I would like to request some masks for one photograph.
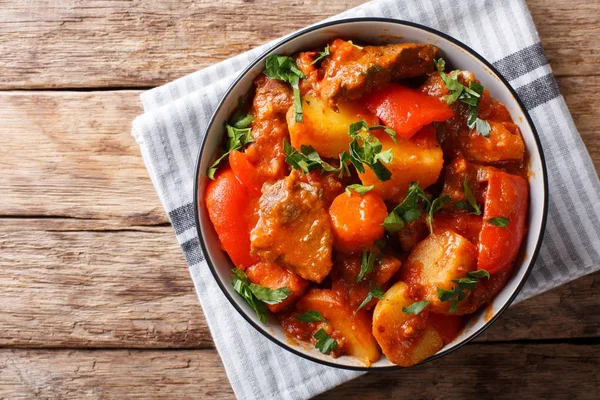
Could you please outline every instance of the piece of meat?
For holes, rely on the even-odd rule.
[[[417,77],[435,70],[434,57],[438,50],[436,46],[428,44],[405,43],[380,46],[365,46],[361,49],[346,41],[337,38],[330,46],[331,55],[325,59],[322,65],[324,77],[320,84],[320,96],[331,105],[335,105],[340,99],[355,99],[372,90],[382,87],[393,80]]]
[[[298,172],[294,170],[289,176],[269,186],[265,186],[259,204],[259,219],[257,224],[251,232],[251,252],[266,260],[280,264],[303,278],[320,283],[329,273],[332,267],[332,251],[333,237],[330,225],[329,216],[324,205],[322,190],[310,184],[301,181]]]
[[[285,114],[293,103],[293,93],[291,87],[284,82],[269,78],[261,74],[255,81],[256,91],[250,113],[254,118],[251,125],[253,138],[255,142],[249,145],[245,152],[250,163],[255,167],[258,178],[261,182],[272,182],[285,176],[287,172],[287,167],[283,150],[283,139],[289,140],[289,136]]]

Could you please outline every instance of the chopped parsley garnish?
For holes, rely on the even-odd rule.
[[[374,64],[367,68],[367,70],[366,73],[370,75],[373,74],[377,73],[384,70],[384,69],[381,65],[375,64]]]
[[[384,297],[384,293],[379,287],[375,285],[371,289],[366,297],[363,301],[359,306],[356,311],[358,311],[368,304],[373,298],[383,299]]]
[[[427,218],[430,232],[433,233],[433,214],[441,209],[446,204],[451,201],[451,198],[447,195],[434,199],[430,206]]]
[[[329,354],[337,348],[338,344],[336,340],[330,337],[324,329],[319,329],[313,336],[317,341],[315,346],[321,353],[325,354]]]
[[[377,259],[374,253],[365,250],[362,255],[361,262],[361,269],[357,277],[356,281],[359,282],[364,279],[364,277],[372,272],[374,267],[374,264]]]
[[[496,218],[491,218],[486,221],[496,226],[504,228],[508,226],[509,222],[509,219],[504,217],[494,217]]]
[[[421,216],[422,212],[419,207],[419,203],[424,202],[426,209],[430,207],[431,203],[429,198],[425,192],[419,187],[418,183],[414,181],[410,183],[405,199],[399,205],[395,207],[385,219],[383,225],[386,230],[392,233],[398,232],[403,229],[406,223],[412,222]]]
[[[466,177],[465,177],[463,185],[464,189],[464,193],[467,200],[468,204],[473,210],[475,215],[479,215],[481,214],[481,210],[469,185]],[[465,205],[463,201],[460,207],[457,203],[456,206],[464,210],[465,208],[466,210],[466,203]]]
[[[444,72],[445,66],[445,61],[441,58],[435,61],[437,69],[443,82],[450,93],[446,96],[445,100],[447,104],[451,104],[458,100],[468,105],[467,125],[471,129],[475,127],[477,133],[487,138],[489,137],[491,127],[487,121],[478,118],[478,112],[479,102],[484,89],[482,85],[474,81],[470,81],[468,87],[458,81],[459,70],[452,71],[449,75]]]
[[[288,142],[284,138],[283,143],[283,149],[286,156],[286,161],[292,168],[300,170],[306,173],[316,169],[320,169],[329,172],[338,173],[341,178],[344,175],[350,175],[347,164],[348,159],[343,158],[348,156],[346,152],[340,155],[340,167],[334,167],[321,159],[319,155],[313,147],[308,145],[302,145],[299,152]]]
[[[458,303],[468,297],[466,291],[474,289],[478,280],[485,277],[489,279],[491,274],[484,270],[476,270],[478,271],[468,272],[466,277],[451,281],[457,284],[450,290],[437,287],[437,294],[439,299],[443,302],[450,302],[451,305],[449,311],[451,313],[455,313],[458,309]]]
[[[249,126],[253,119],[252,115],[246,115],[234,120],[230,121],[231,124],[226,124],[226,129],[228,137],[227,147],[227,151],[211,164],[207,172],[209,178],[214,180],[214,176],[220,163],[229,156],[232,151],[243,149],[248,144],[254,141],[251,135],[251,129]]]
[[[351,196],[351,191],[355,191],[357,193],[361,195],[363,195],[368,192],[374,188],[374,185],[365,186],[360,184],[351,184],[346,187],[345,191],[348,196]]]
[[[291,291],[286,287],[282,287],[277,289],[273,289],[251,283],[244,271],[238,268],[235,268],[231,270],[233,275],[232,284],[234,289],[256,313],[261,322],[266,323],[267,321],[267,309],[266,304],[277,304],[281,302],[291,295]]]
[[[319,311],[311,310],[301,315],[296,316],[296,319],[300,320],[300,321],[309,323],[310,322],[322,322],[329,323],[323,316]]]
[[[327,44],[323,52],[318,52],[319,56],[311,63],[311,65],[316,63],[321,60],[330,55],[330,49],[329,44]]]
[[[391,149],[382,152],[382,144],[380,140],[370,133],[371,130],[383,129],[396,142],[395,131],[391,128],[379,125],[369,127],[365,121],[359,121],[350,125],[348,133],[352,140],[349,146],[349,152],[348,156],[349,160],[360,173],[364,173],[365,169],[364,165],[367,165],[374,173],[377,178],[382,181],[388,181],[391,177],[391,172],[385,167],[384,163],[390,163],[393,159],[393,155]],[[367,133],[364,136],[360,133]]]
[[[294,99],[295,121],[298,122],[303,122],[302,111],[301,97],[299,87],[299,78],[305,78],[305,74],[298,68],[296,63],[290,56],[276,55],[271,55],[266,59],[265,74],[270,78],[284,81],[290,83],[293,89]]]
[[[420,301],[414,303],[407,307],[403,307],[402,310],[404,313],[409,314],[417,315],[422,311],[426,308],[425,307],[429,304],[429,301]]]

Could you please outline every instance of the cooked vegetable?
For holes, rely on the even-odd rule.
[[[422,187],[430,186],[437,181],[443,166],[443,153],[438,144],[434,127],[429,125],[422,129],[410,139],[397,138],[397,145],[387,134],[376,132],[372,134],[382,142],[382,151],[391,151],[392,161],[384,165],[391,173],[391,178],[386,181],[380,180],[371,169],[366,169],[364,173],[359,173],[362,184],[367,186],[374,185],[373,191],[377,193],[385,200],[398,201],[408,188],[411,182],[416,181]]]
[[[280,304],[291,295],[291,291],[286,287],[281,287],[273,289],[251,283],[247,275],[240,269],[236,268],[232,270],[232,284],[235,291],[239,293],[250,306],[255,311],[261,322],[266,323],[267,319],[267,314],[266,307]]]
[[[466,277],[468,272],[475,271],[477,264],[477,249],[473,244],[463,237],[451,231],[432,234],[417,245],[412,251],[402,271],[403,280],[418,289],[422,295],[422,300],[430,301],[430,311],[444,314],[455,313],[456,309],[453,305],[467,297],[472,289],[461,291],[461,295],[454,295],[457,291],[455,281]],[[442,290],[444,294],[451,291],[454,297],[449,294],[439,295]]]
[[[232,151],[241,149],[249,143],[254,141],[251,135],[251,130],[248,126],[252,120],[250,115],[250,118],[248,122],[247,119],[243,120],[243,125],[239,121],[237,126],[244,126],[241,129],[230,125],[226,125],[226,129],[228,137],[227,151],[211,164],[207,174],[210,179],[214,179],[215,174],[218,166]]]
[[[260,262],[247,268],[245,272],[251,282],[266,288],[275,289],[286,287],[289,292],[285,299],[277,303],[270,303],[266,301],[268,309],[272,312],[277,312],[286,308],[302,296],[308,287],[308,282],[304,279],[282,267],[276,264],[267,262]],[[263,300],[260,296],[256,296]]]
[[[479,247],[478,268],[486,270],[492,274],[507,270],[517,256],[525,231],[525,223],[528,201],[528,183],[524,178],[497,170],[492,170],[489,175],[488,186],[485,202],[485,210],[483,216],[484,222],[479,239]],[[504,227],[491,223],[490,219],[499,217],[507,218],[510,222]]]
[[[380,357],[379,347],[371,332],[371,324],[369,315],[363,311],[355,312],[343,298],[338,294],[330,290],[312,289],[296,304],[296,309],[300,312],[306,312],[311,310],[320,312],[323,317],[328,321],[333,331],[328,335],[337,339],[339,337],[344,340],[337,341],[343,351],[365,361],[368,364],[377,361]]]
[[[258,262],[259,258],[250,254],[250,230],[248,209],[250,200],[247,192],[236,178],[231,169],[226,169],[218,173],[215,180],[211,181],[207,184],[204,199],[210,219],[216,231],[222,246],[236,266],[243,269]]]
[[[419,91],[403,86],[395,84],[390,84],[376,91],[375,91],[364,97],[365,104],[370,111],[377,116],[387,125],[395,129],[398,135],[407,139],[411,137],[425,126],[435,122],[443,122],[454,116],[454,113],[450,107],[436,98]]]
[[[376,306],[373,315],[373,333],[387,358],[394,363],[401,366],[410,366],[418,363],[435,354],[443,345],[442,338],[438,333],[428,322],[428,312],[424,310],[416,315],[407,313],[403,309],[411,306],[414,301],[410,297],[408,287],[406,283],[399,281],[386,292],[384,297]]]
[[[345,193],[336,197],[330,207],[329,212],[335,241],[334,241],[336,249],[346,252],[355,252],[371,247],[375,241],[383,236],[384,230],[382,224],[387,215],[387,208],[381,197],[372,191],[362,194],[354,192],[349,196]]]

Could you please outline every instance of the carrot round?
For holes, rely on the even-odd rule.
[[[258,257],[250,255],[250,226],[249,221],[252,217],[252,212],[249,208],[250,200],[247,190],[237,179],[231,169],[227,168],[217,175],[216,179],[208,183],[205,193],[205,202],[210,219],[216,231],[222,246],[236,266],[243,269],[259,261]]]
[[[373,245],[374,241],[383,236],[384,230],[382,224],[387,215],[387,209],[385,204],[381,197],[374,192],[368,192],[362,195],[352,191],[350,196],[344,193],[335,198],[329,210],[331,220],[335,239],[334,246],[339,250],[345,252],[353,252],[360,251]]]

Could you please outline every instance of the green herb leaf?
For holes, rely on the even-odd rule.
[[[345,191],[348,196],[351,196],[351,190],[352,190],[361,195],[363,195],[368,192],[374,188],[374,185],[365,186],[360,184],[351,184],[346,187]]]
[[[299,86],[299,78],[305,78],[305,74],[298,68],[296,63],[290,56],[274,55],[270,55],[266,60],[265,73],[268,77],[288,82],[292,86],[294,95],[295,122],[302,122],[302,107]]]
[[[480,215],[481,214],[481,210],[469,185],[466,177],[465,175],[464,184],[464,193],[467,200],[469,204],[474,211],[475,216],[476,215]]]
[[[403,307],[402,310],[404,313],[409,314],[418,315],[429,303],[429,301],[420,301],[412,304],[408,307]]]
[[[301,315],[296,316],[296,319],[300,320],[300,321],[309,323],[310,322],[322,322],[329,323],[323,316],[319,311],[310,310],[305,313]]]
[[[364,279],[364,277],[372,272],[374,267],[374,264],[377,258],[373,252],[363,251],[361,262],[361,269],[358,276],[356,281],[359,282]]]
[[[457,284],[450,290],[437,287],[437,295],[441,302],[451,302],[449,313],[455,313],[458,309],[459,302],[464,300],[468,296],[467,290],[473,290],[476,286],[478,280],[485,277],[489,279],[491,274],[484,270],[476,270],[478,271],[468,272],[466,277],[451,281]]]
[[[256,298],[262,301],[267,304],[279,304],[293,293],[286,287],[282,287],[277,289],[273,289],[266,287],[250,283],[250,289]]]
[[[312,65],[316,63],[321,60],[330,55],[330,49],[329,44],[327,44],[323,52],[318,52],[319,56],[310,64]]]
[[[431,204],[428,214],[428,222],[430,233],[433,233],[433,214],[443,208],[443,206],[451,201],[450,197],[446,195],[440,197],[435,199]]]
[[[488,222],[499,227],[506,228],[509,223],[509,219],[504,217],[494,217],[496,218],[491,218],[486,221]]]
[[[377,64],[373,64],[367,68],[366,73],[370,75],[370,74],[374,74],[384,70],[384,68],[380,65]]]
[[[394,233],[403,229],[406,221],[408,223],[412,222],[421,216],[422,212],[419,207],[419,203],[424,203],[423,207],[427,210],[431,209],[432,205],[428,196],[419,186],[417,182],[411,182],[407,191],[407,194],[404,200],[399,205],[395,207],[385,219],[383,225],[388,232]]]
[[[252,115],[248,114],[233,122],[232,125],[233,127],[239,129],[245,129],[249,127],[254,118]]]
[[[255,141],[254,140],[251,135],[251,128],[248,127],[244,128],[237,128],[231,125],[226,125],[226,129],[228,137],[227,151],[211,164],[207,172],[207,176],[211,179],[213,179],[220,163],[229,156],[230,153],[235,150],[239,150],[243,148],[248,144]],[[246,123],[249,125],[253,117],[249,115],[240,120],[235,123],[242,126]],[[241,120],[245,120],[244,123],[240,124]]]
[[[251,289],[250,288],[250,282],[244,271],[235,267],[232,271],[233,276],[232,283],[234,289],[256,313],[260,321],[266,324],[267,322],[267,315],[268,311],[264,302],[256,298]]]
[[[460,201],[456,202],[455,201],[455,206],[461,210],[466,210],[470,208],[470,204],[463,200]]]
[[[446,64],[444,59],[442,58],[438,58],[440,59],[434,60],[434,61],[436,68],[438,72],[444,72]]]
[[[320,329],[312,336],[318,340],[315,346],[321,353],[325,354],[329,354],[336,349],[338,345],[337,341],[329,336],[324,329]]]
[[[284,139],[283,142],[283,149],[286,156],[286,161],[292,168],[300,170],[306,173],[316,169],[321,169],[324,171],[338,173],[340,178],[345,175],[350,176],[350,172],[347,165],[348,157],[347,153],[342,153],[340,156],[340,167],[335,167],[322,160],[316,150],[311,146],[301,145],[301,152],[299,152],[288,142]]]
[[[379,287],[375,285],[371,289],[366,297],[363,301],[359,306],[356,311],[357,312],[365,306],[374,298],[383,299],[385,294]]]
[[[478,133],[483,136],[487,138],[491,137],[490,136],[491,127],[488,121],[477,118],[475,124],[477,134]]]

